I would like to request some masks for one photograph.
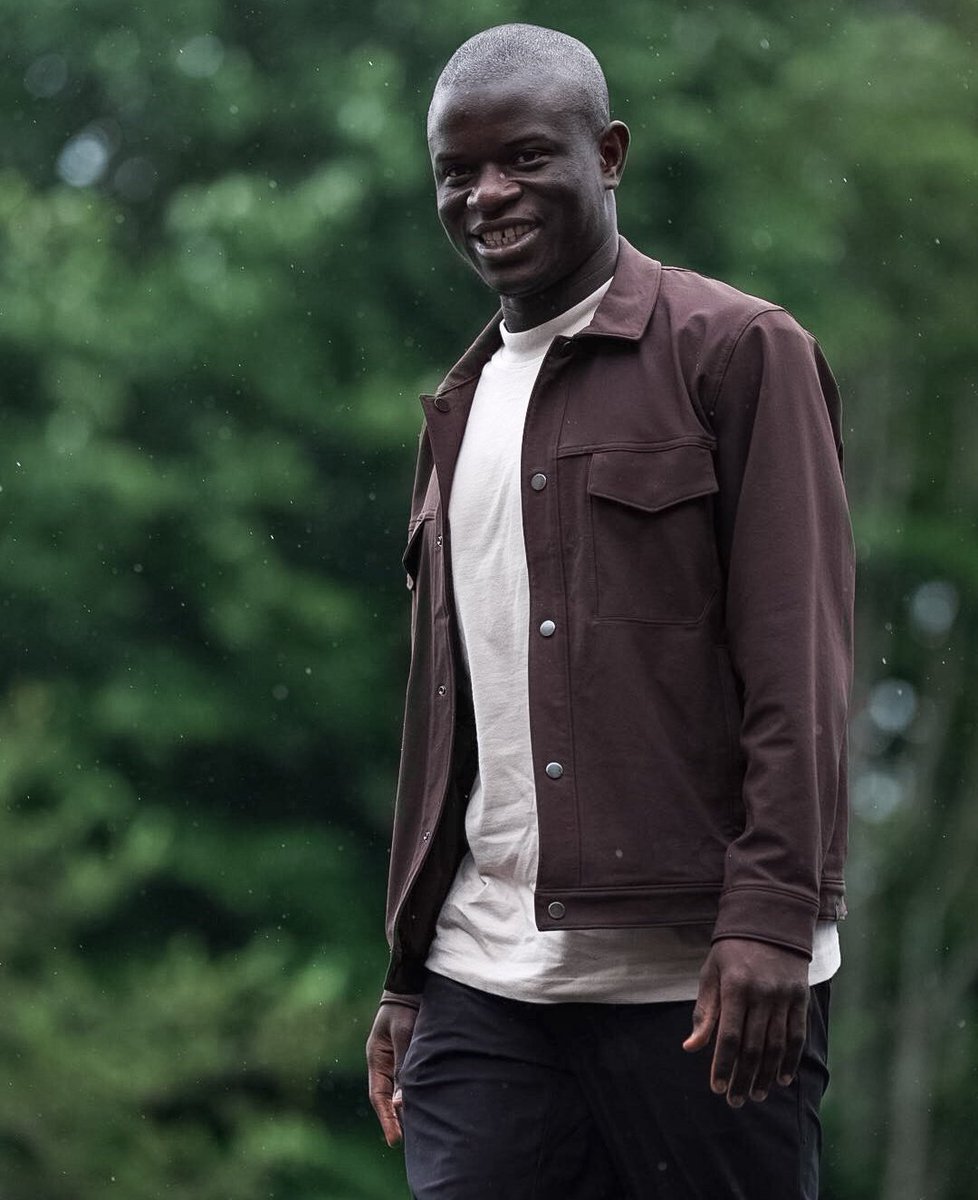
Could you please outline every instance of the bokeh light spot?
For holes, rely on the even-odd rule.
[[[50,53],[35,59],[26,70],[24,78],[24,85],[29,94],[37,98],[51,98],[63,90],[68,80],[68,72],[66,60],[60,54]]]

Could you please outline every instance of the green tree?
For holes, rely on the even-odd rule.
[[[361,1046],[383,972],[382,893],[406,654],[407,608],[399,564],[421,391],[438,377],[489,315],[492,301],[445,245],[433,213],[423,134],[426,95],[443,60],[466,35],[510,18],[556,25],[586,40],[601,57],[635,141],[621,196],[623,230],[641,248],[785,303],[822,341],[848,396],[847,461],[860,556],[859,679],[855,695],[853,904],[837,998],[825,1194],[844,1200],[970,1197],[976,960],[967,920],[975,899],[975,652],[978,579],[973,222],[978,153],[973,2],[888,6],[623,0],[607,13],[582,2],[370,0],[361,6],[190,1],[156,10],[112,0],[85,6],[0,0],[7,47],[0,89],[6,136],[0,180],[0,601],[0,886],[5,918],[0,929],[0,1171],[8,1200],[88,1200],[114,1187],[129,1200],[164,1196],[355,1200],[403,1194],[399,1158],[384,1151],[363,1096]]]

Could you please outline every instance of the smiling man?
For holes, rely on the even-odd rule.
[[[390,1145],[404,1136],[408,1181],[417,1200],[648,1200],[814,1200],[818,1193],[819,1105],[825,1087],[829,980],[840,964],[836,920],[844,914],[842,869],[846,846],[845,723],[851,667],[852,545],[842,478],[839,397],[818,345],[782,308],[686,270],[661,266],[618,237],[615,200],[630,136],[610,115],[605,80],[594,55],[574,38],[528,25],[492,28],[463,44],[444,69],[432,98],[427,126],[440,220],[455,248],[500,299],[501,312],[428,398],[404,559],[412,600],[412,647],[388,899],[391,968],[367,1047],[371,1100]]]

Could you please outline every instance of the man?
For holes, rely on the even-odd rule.
[[[816,343],[778,306],[646,258],[618,237],[615,202],[630,135],[610,114],[602,69],[584,45],[557,32],[514,24],[486,31],[460,47],[437,82],[427,120],[439,216],[451,242],[501,300],[501,312],[424,405],[425,413],[404,563],[413,593],[412,650],[389,889],[390,973],[367,1048],[372,1102],[390,1145],[404,1133],[408,1181],[417,1200],[638,1197],[781,1200],[818,1195],[819,1102],[825,1086],[828,982],[839,962],[836,920],[844,914],[842,867],[846,847],[845,723],[851,659],[852,545],[842,480],[838,394]]]

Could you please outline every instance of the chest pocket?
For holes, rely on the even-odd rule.
[[[707,445],[684,444],[664,447],[599,451],[592,453],[587,482],[596,588],[596,614],[599,619],[640,621],[659,624],[696,624],[703,618],[721,582],[715,541],[712,496],[718,489],[711,451]]]

